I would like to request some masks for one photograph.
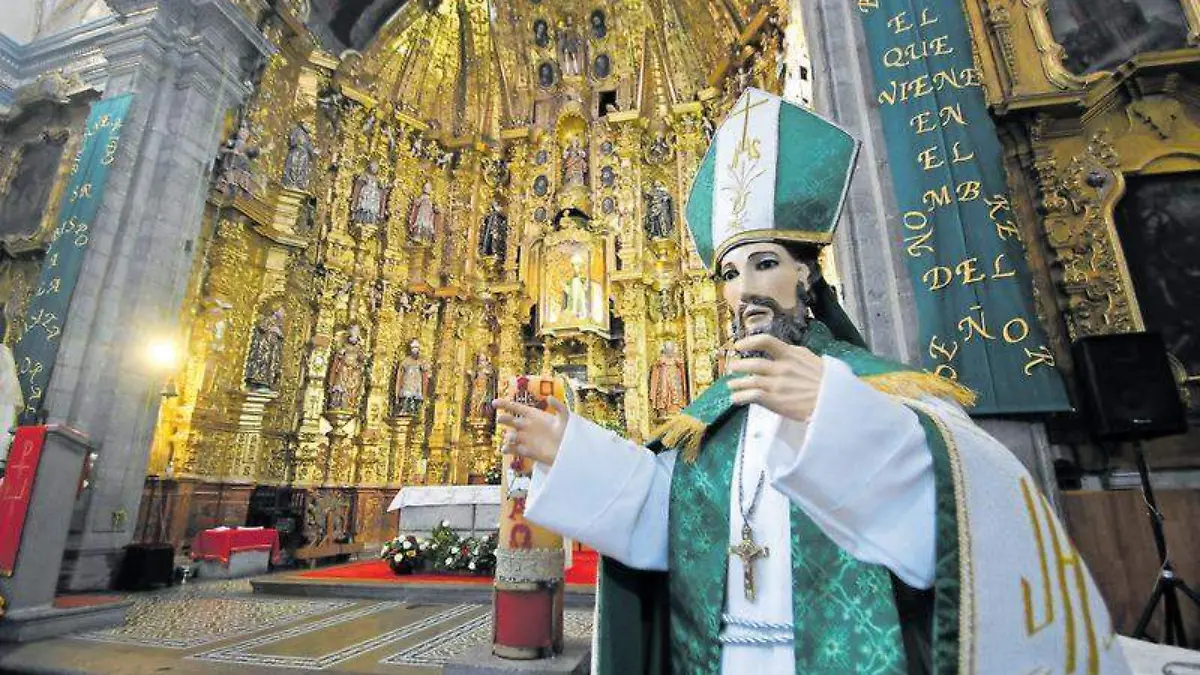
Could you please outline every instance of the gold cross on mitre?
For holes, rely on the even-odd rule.
[[[736,107],[729,115],[730,119],[734,119],[739,115],[743,115],[742,136],[737,147],[734,158],[735,166],[738,159],[742,154],[746,154],[755,159],[759,158],[758,139],[750,139],[748,134],[749,130],[749,118],[751,110],[756,107],[767,104],[770,100],[765,98],[752,103],[753,94],[749,89],[743,97],[743,103],[740,109]]]
[[[753,601],[755,597],[753,566],[755,559],[769,556],[769,549],[758,545],[754,542],[751,528],[749,524],[744,524],[742,530],[742,540],[735,546],[730,546],[728,550],[731,556],[736,556],[741,559],[743,565],[745,598],[749,601]]]

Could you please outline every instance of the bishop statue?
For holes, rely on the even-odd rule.
[[[547,412],[509,401],[495,401],[508,450],[536,460],[525,517],[601,552],[592,673],[638,673],[815,675],[937,673],[997,675],[1043,672],[1129,674],[1103,600],[1036,483],[1018,460],[963,412],[975,394],[954,382],[871,353],[821,274],[817,253],[832,240],[858,150],[858,142],[831,122],[758,89],[747,88],[717,131],[695,178],[684,215],[698,254],[718,279],[720,292],[734,313],[736,358],[716,381],[658,430],[646,447],[620,437],[553,400]],[[1057,612],[1053,621],[1042,604],[1043,590]]]

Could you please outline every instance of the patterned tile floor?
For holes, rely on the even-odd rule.
[[[246,580],[198,582],[137,595],[125,626],[23,645],[0,653],[0,672],[75,672],[117,674],[169,671],[173,673],[369,673],[379,675],[428,675],[439,672],[443,663],[489,642],[491,634],[490,607],[473,604],[442,605],[399,602],[322,599],[255,595]],[[591,610],[566,610],[565,633],[569,641],[590,640],[592,625]]]

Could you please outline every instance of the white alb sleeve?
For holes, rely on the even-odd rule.
[[[656,455],[650,451],[577,415],[571,414],[557,456],[552,466],[535,464],[525,515],[532,522],[592,547],[601,553],[634,568],[659,571],[666,570],[670,482],[677,452],[669,451]]]
[[[846,363],[824,356],[825,372],[812,418],[807,424],[782,419],[768,455],[768,468],[773,485],[803,509],[826,534],[853,557],[865,562],[885,565],[909,586],[922,589],[931,587],[935,570],[935,484],[931,454],[917,415],[898,401],[878,391],[855,376]]]

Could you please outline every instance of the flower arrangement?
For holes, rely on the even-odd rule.
[[[499,462],[498,462],[489,467],[484,476],[484,480],[487,485],[501,485],[502,475],[501,468]]]
[[[387,543],[381,551],[381,557],[388,560],[393,571],[399,575],[422,571],[432,571],[436,573],[487,575],[495,569],[495,552],[498,539],[495,533],[481,538],[461,537],[450,527],[449,521],[443,521],[432,532],[428,539],[422,539],[412,535],[403,535]]]

